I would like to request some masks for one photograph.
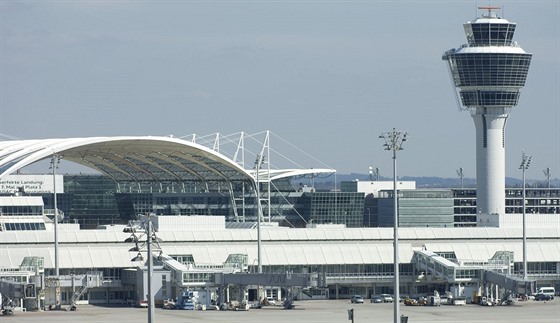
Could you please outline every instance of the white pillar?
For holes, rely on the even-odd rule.
[[[478,213],[505,215],[505,127],[508,115],[504,108],[477,108],[472,114],[476,129],[476,141],[477,209]]]

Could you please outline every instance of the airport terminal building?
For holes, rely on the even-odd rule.
[[[327,169],[297,170],[246,169],[223,155],[195,143],[169,137],[104,137],[0,142],[2,185],[23,186],[16,196],[1,196],[0,237],[0,274],[4,287],[24,286],[20,306],[32,309],[59,304],[136,302],[146,296],[146,264],[138,256],[123,225],[104,223],[91,229],[84,229],[72,219],[104,212],[121,220],[143,221],[139,214],[149,214],[156,227],[158,250],[154,253],[156,302],[175,297],[185,289],[205,292],[212,301],[255,300],[259,294],[279,299],[292,295],[297,298],[345,298],[355,294],[370,295],[393,292],[393,232],[386,216],[391,213],[392,190],[381,183],[369,183],[375,190],[356,189],[360,184],[347,183],[342,191],[318,192],[311,186],[292,187],[292,179],[332,171]],[[413,296],[426,295],[436,290],[472,300],[474,293],[486,291],[503,298],[504,289],[528,294],[538,286],[553,286],[560,290],[560,227],[558,223],[557,189],[545,190],[549,197],[544,208],[553,213],[529,223],[527,232],[528,280],[518,281],[515,277],[523,276],[523,234],[520,225],[500,226],[500,221],[486,227],[461,227],[456,225],[456,194],[451,190],[415,190],[412,183],[399,183],[400,242],[399,246],[400,294]],[[21,183],[10,177],[24,166],[48,158],[70,160],[95,169],[105,176],[65,176],[54,174]],[[53,201],[56,191],[59,222],[47,216],[55,214]],[[93,189],[89,201],[84,183],[88,179]],[[51,187],[41,191],[40,182],[51,179]],[[307,277],[305,283],[292,281],[298,274]],[[506,287],[497,283],[505,278],[510,279]],[[55,235],[58,247],[55,253]]]

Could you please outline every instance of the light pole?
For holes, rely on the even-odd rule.
[[[550,185],[550,178],[551,176],[550,169],[548,166],[547,168],[543,170],[543,172],[545,176],[547,179],[547,188],[548,188],[552,187]]]
[[[262,270],[261,247],[261,230],[260,226],[261,222],[261,216],[262,212],[260,196],[260,186],[259,177],[260,167],[264,160],[264,156],[258,154],[255,162],[256,180],[256,187],[257,209],[257,249],[258,269],[258,273],[262,275]]]
[[[522,198],[523,224],[523,230],[522,228],[523,234],[523,280],[527,280],[527,254],[526,233],[526,207],[525,209],[526,201],[526,184],[525,179],[526,181],[525,172],[527,168],[528,170],[531,160],[532,156],[527,156],[523,150],[522,152],[522,160],[519,169],[523,170],[522,171],[522,182],[523,180]]]
[[[53,181],[53,197],[54,219],[54,248],[55,276],[58,281],[60,273],[59,268],[59,252],[58,229],[58,212],[57,201],[56,178],[56,170],[58,167],[60,161],[60,157],[55,153],[53,152],[50,165],[52,169]],[[57,281],[57,291],[55,299],[55,305],[58,310],[61,302],[60,299],[60,283],[61,282]]]
[[[128,250],[138,252],[138,255],[131,259],[132,262],[143,261],[144,259],[141,252],[147,252],[147,265],[148,275],[147,279],[148,287],[148,323],[154,323],[155,308],[153,288],[152,284],[153,268],[153,251],[152,244],[156,244],[156,251],[160,251],[160,257],[162,252],[159,243],[160,239],[156,237],[153,232],[151,215],[147,214],[145,220],[142,224],[142,226],[130,224],[122,232],[131,233],[131,237],[127,238],[124,242],[134,242],[136,246]],[[145,234],[146,242],[140,246],[138,242],[142,242],[144,233]],[[141,233],[138,237],[137,233]]]
[[[379,181],[379,168],[376,167],[374,171],[374,169],[373,166],[369,166],[369,181],[373,181],[375,180]],[[374,180],[374,176],[375,174],[375,178]]]
[[[460,167],[458,171],[457,169],[457,174],[460,178],[461,188],[464,188],[464,180],[463,182],[464,176],[463,167]]]
[[[58,217],[57,202],[56,179],[56,170],[60,161],[59,156],[55,153],[52,154],[51,163],[50,168],[52,168],[53,182],[53,196],[54,218],[54,233],[55,247],[54,251],[55,255],[55,276],[58,277],[60,273],[59,272],[59,265],[58,230]]]
[[[382,133],[379,137],[385,140],[384,149],[393,151],[393,187],[394,209],[394,291],[395,297],[393,302],[394,308],[394,323],[399,323],[399,286],[400,288],[399,279],[399,275],[398,238],[398,213],[397,190],[397,181],[396,158],[396,151],[403,150],[402,145],[406,139],[407,133],[397,132],[394,127],[391,132]]]

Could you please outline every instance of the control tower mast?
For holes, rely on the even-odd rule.
[[[477,213],[505,215],[505,126],[511,108],[517,106],[521,89],[525,84],[532,55],[527,53],[512,40],[516,24],[498,16],[494,11],[500,7],[478,7],[487,11],[482,17],[464,24],[467,42],[459,48],[446,51],[441,58],[448,63],[452,83],[456,88],[457,101],[461,110],[469,110],[474,121],[476,130],[476,166],[477,188]]]

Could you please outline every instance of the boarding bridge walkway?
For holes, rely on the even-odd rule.
[[[483,284],[490,284],[499,286],[505,289],[512,294],[530,294],[536,285],[534,280],[528,280],[515,276],[507,274],[513,266],[513,252],[497,252],[489,261],[470,262],[460,261],[456,263],[427,250],[414,251],[413,261],[418,270],[423,270],[437,279],[453,284],[468,282],[477,282]]]
[[[456,273],[460,266],[456,263],[444,258],[433,252],[425,250],[421,250],[419,251],[414,251],[413,259],[413,263],[418,271],[423,271],[427,274],[429,274],[436,279],[439,279],[449,283],[456,283],[457,277]]]
[[[164,267],[172,272],[171,277],[176,280],[174,282],[179,288],[200,287],[219,284],[214,276],[220,274],[231,274],[243,272],[247,270],[247,256],[239,254],[231,254],[225,262],[219,265],[211,264],[203,264],[199,263],[193,264],[184,264],[176,260],[170,256],[162,253],[158,255],[158,259],[163,263]],[[185,282],[185,274],[187,278]]]
[[[239,274],[225,274],[221,275],[221,283],[224,285],[230,284],[245,285],[271,286],[280,287],[307,287],[311,285],[310,274],[304,274],[284,273],[280,274],[264,273],[261,274],[257,273],[243,273]]]
[[[483,282],[486,284],[490,284],[497,285],[504,288],[512,294],[521,294],[530,295],[536,287],[536,281],[532,280],[526,280],[520,277],[509,275],[491,271],[485,270],[483,276]]]

